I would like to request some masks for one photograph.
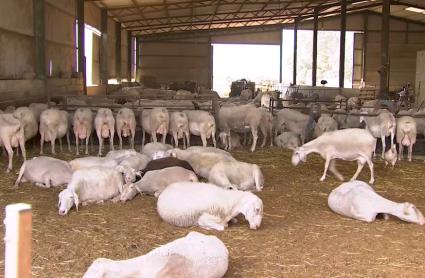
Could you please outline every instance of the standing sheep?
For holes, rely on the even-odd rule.
[[[9,172],[12,170],[13,154],[13,148],[20,147],[24,160],[26,160],[25,139],[24,132],[24,128],[19,120],[15,118],[12,114],[0,114],[0,146],[3,146],[6,150],[8,154],[8,166],[6,171]]]
[[[100,108],[97,113],[95,119],[95,128],[96,132],[99,142],[99,147],[98,156],[102,155],[103,144],[103,140],[107,138],[109,138],[110,142],[110,150],[114,150],[114,145],[113,140],[115,132],[115,120],[113,114],[111,110],[107,108]]]
[[[210,236],[192,231],[186,236],[161,246],[142,256],[126,260],[122,260],[116,261],[103,258],[99,258],[94,261],[82,278],[142,278],[146,277],[167,278],[176,277],[183,278],[197,277],[208,278],[220,278],[224,276],[228,268],[228,250],[221,240],[214,236]]]
[[[118,112],[116,118],[116,124],[117,132],[119,139],[120,149],[122,149],[122,137],[129,137],[130,139],[130,148],[134,150],[134,142],[136,127],[136,120],[134,112],[131,109],[127,108],[121,108]]]
[[[40,154],[43,154],[43,150],[44,142],[51,142],[51,150],[52,154],[55,154],[55,140],[58,139],[60,140],[60,147],[62,148],[61,138],[67,135],[68,146],[68,150],[70,151],[69,130],[68,116],[67,112],[52,108],[47,110],[43,111],[40,116],[40,124],[39,131],[41,136],[40,143]]]
[[[286,148],[291,149],[289,150],[294,150],[300,146],[301,145],[301,141],[299,136],[300,135],[294,132],[283,132],[283,133],[276,137],[275,138],[275,144],[277,147]]]
[[[160,217],[167,223],[181,227],[198,226],[207,230],[212,229],[219,231],[223,231],[230,221],[240,214],[243,214],[249,223],[251,229],[256,229],[260,227],[262,221],[263,211],[263,204],[260,198],[250,192],[235,190],[228,190],[220,188],[212,184],[204,183],[179,182],[168,186],[160,195],[157,202],[157,210]]]
[[[416,122],[414,118],[409,116],[404,116],[397,119],[397,134],[396,139],[399,146],[399,155],[398,159],[400,160],[402,159],[404,146],[408,147],[408,159],[410,163],[412,160],[412,154],[413,146],[416,141],[417,131],[417,127]]]
[[[318,137],[324,133],[329,131],[333,131],[338,130],[338,125],[337,121],[330,116],[324,114],[319,118],[317,123],[315,126],[315,136]]]
[[[32,138],[36,136],[38,131],[38,123],[36,117],[35,117],[33,112],[27,107],[19,107],[13,112],[13,116],[21,121],[22,127],[23,125],[24,131],[25,141],[27,141]]]
[[[190,145],[190,140],[189,121],[187,116],[186,113],[182,112],[172,112],[170,116],[170,127],[169,132],[173,137],[175,147],[178,148],[179,140],[179,139],[183,139],[183,144],[184,148],[189,147]]]
[[[145,134],[147,133],[151,135],[151,142],[157,142],[157,133],[162,135],[162,143],[165,144],[166,137],[168,132],[170,119],[168,110],[165,108],[155,108],[151,109],[145,109],[141,112],[139,117],[140,123],[142,127],[142,148],[145,142]]]
[[[205,111],[193,110],[186,110],[182,111],[187,115],[189,122],[189,127],[190,133],[196,136],[200,136],[202,141],[203,147],[207,147],[207,139],[212,138],[213,144],[216,148],[216,123],[214,117],[209,113]]]
[[[78,108],[75,112],[73,118],[73,129],[75,137],[76,143],[76,155],[79,155],[79,140],[84,140],[85,138],[85,154],[87,155],[89,154],[88,149],[88,145],[90,137],[92,132],[93,126],[93,114],[91,110],[87,108]]]

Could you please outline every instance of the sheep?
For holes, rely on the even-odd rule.
[[[124,107],[119,110],[116,117],[116,128],[119,139],[120,149],[122,149],[122,137],[130,137],[130,148],[134,150],[134,140],[136,128],[136,120],[134,112],[130,109]]]
[[[89,154],[88,149],[88,145],[89,141],[93,128],[93,114],[91,110],[87,108],[78,108],[75,112],[73,118],[73,129],[76,140],[76,155],[79,155],[79,140],[84,140],[85,138],[85,154],[87,155]]]
[[[6,150],[8,154],[8,164],[6,172],[11,172],[13,165],[13,148],[20,147],[22,155],[24,160],[26,160],[25,138],[24,133],[24,128],[19,120],[15,118],[12,114],[6,113],[4,114],[0,114],[0,146],[3,146]]]
[[[35,185],[48,188],[60,186],[69,183],[73,172],[68,162],[60,160],[55,158],[42,156],[38,157],[34,157],[33,159],[24,161],[19,172],[19,175],[15,183],[15,185],[17,188],[20,182],[30,182],[35,183]]]
[[[310,112],[310,115],[306,115],[298,111],[291,109],[283,109],[278,112],[277,117],[275,123],[275,135],[276,137],[278,132],[283,127],[289,131],[295,132],[300,135],[301,140],[302,144],[309,140],[313,135],[315,127],[314,114]]]
[[[136,153],[136,154],[129,156],[123,159],[119,164],[119,165],[136,170],[136,171],[143,170],[148,164],[151,160],[151,158],[143,154]]]
[[[177,149],[169,150],[171,156],[187,161],[191,166],[194,170],[196,174],[204,178],[209,178],[209,174],[213,166],[217,163],[221,161],[237,161],[233,157],[229,155],[224,153],[211,152],[205,151],[207,152],[201,152],[185,151]]]
[[[397,119],[397,128],[396,132],[397,134],[396,139],[399,146],[399,154],[398,159],[400,160],[402,159],[404,146],[408,147],[408,161],[411,162],[412,160],[412,154],[413,146],[416,142],[417,128],[416,122],[414,118],[410,116],[403,116]]]
[[[230,147],[231,145],[232,149],[233,149],[242,148],[241,139],[238,133],[230,132],[230,138],[228,138],[229,135],[225,132],[220,132],[218,137],[222,146],[225,150],[231,150]],[[229,144],[229,141],[231,141],[231,144]]]
[[[140,123],[142,127],[142,147],[145,142],[145,134],[147,133],[151,135],[151,142],[157,142],[157,133],[162,134],[162,143],[165,144],[166,135],[167,135],[169,127],[169,123],[170,119],[168,110],[165,108],[155,108],[151,109],[145,109],[141,112],[139,117]]]
[[[169,133],[172,135],[174,142],[175,147],[177,148],[179,143],[179,139],[183,139],[183,144],[184,148],[189,147],[190,145],[190,140],[189,121],[187,116],[186,113],[182,112],[172,112],[170,115],[170,126]]]
[[[36,117],[32,111],[27,107],[19,107],[13,112],[13,116],[21,121],[21,123],[24,129],[24,133],[25,141],[27,141],[32,138],[36,136],[38,132],[38,123]]]
[[[28,107],[33,113],[36,119],[37,123],[40,121],[40,117],[41,113],[49,108],[48,105],[49,104],[41,103],[31,103]]]
[[[114,150],[114,145],[113,140],[115,132],[115,120],[113,114],[111,110],[107,108],[100,108],[97,113],[94,121],[96,133],[99,141],[99,148],[98,155],[100,156],[102,155],[103,141],[104,138],[109,138],[110,142],[110,150]]]
[[[196,136],[200,136],[202,141],[203,147],[207,147],[207,139],[212,138],[213,144],[216,148],[216,123],[214,117],[209,113],[205,111],[193,110],[184,110],[183,112],[187,115],[189,122],[189,127],[190,133]]]
[[[173,167],[180,167],[188,170],[194,172],[194,170],[190,164],[187,161],[179,159],[175,157],[162,157],[164,158],[160,158],[149,161],[144,168],[139,171],[139,175],[140,177],[144,176],[147,172],[157,170]]]
[[[333,131],[338,130],[338,125],[337,121],[330,116],[328,115],[322,115],[318,120],[317,125],[316,123],[314,133],[316,137],[318,137],[324,133],[329,131]]]
[[[114,159],[113,159],[105,157],[100,157],[88,156],[90,157],[85,157],[73,159],[69,163],[71,167],[74,171],[77,170],[90,167],[99,166],[113,168],[119,165],[118,164]]]
[[[339,159],[351,161],[357,160],[358,168],[351,180],[356,180],[365,163],[367,163],[369,167],[371,177],[369,183],[374,184],[374,175],[372,158],[372,154],[376,146],[376,138],[370,134],[367,130],[359,129],[345,129],[325,133],[321,136],[303,145],[295,150],[292,157],[292,165],[297,166],[301,160],[305,162],[308,154],[313,153],[317,153],[326,160],[325,165],[324,172],[319,181],[325,181],[327,171],[330,165],[331,172],[335,174],[339,180],[343,180],[343,176],[336,170],[334,159]]]
[[[273,115],[267,109],[261,108],[261,116],[262,114],[260,125],[260,130],[263,136],[263,140],[261,145],[261,149],[265,147],[267,141],[267,137],[271,138],[270,139],[270,147],[274,146],[273,145]]]
[[[299,136],[300,135],[294,132],[283,132],[283,133],[276,137],[275,138],[275,144],[277,147],[286,148],[291,149],[289,150],[294,150],[301,145],[301,141]]]
[[[391,136],[391,147],[394,143],[394,139],[396,128],[396,121],[394,115],[387,111],[386,112],[382,112],[378,114],[379,115],[375,117],[365,116],[360,116],[360,122],[365,122],[367,130],[376,138],[381,138],[382,146],[382,153],[381,157],[384,158],[384,155],[386,147],[385,139],[387,136]],[[375,150],[374,153],[375,155]]]
[[[61,151],[62,149],[62,143],[61,138],[67,135],[68,149],[70,152],[69,128],[68,115],[66,111],[59,110],[54,108],[45,110],[41,113],[40,118],[40,122],[39,131],[41,136],[40,143],[40,155],[42,155],[44,151],[43,150],[44,142],[51,141],[51,150],[52,154],[55,154],[55,140],[59,139]]]
[[[387,166],[389,162],[392,166],[393,169],[395,164],[396,164],[397,158],[397,153],[396,146],[395,144],[384,154],[385,166]]]
[[[209,173],[208,181],[221,187],[230,189],[247,190],[254,190],[261,191],[263,187],[264,183],[264,178],[261,170],[259,166],[255,164],[248,163],[236,161],[220,161],[214,165],[211,169]]]
[[[181,227],[198,226],[207,230],[212,229],[219,231],[223,231],[230,221],[240,214],[243,214],[249,223],[251,229],[256,229],[260,227],[263,214],[263,204],[260,198],[250,192],[235,190],[227,190],[208,183],[179,182],[170,185],[162,192],[157,201],[157,211],[162,220],[170,224]]]
[[[131,156],[139,154],[133,149],[128,149],[126,150],[118,150],[110,151],[106,154],[105,158],[107,158],[115,160],[118,164],[120,163],[125,159]]]
[[[115,261],[109,259],[101,258],[96,259],[90,266],[82,278],[104,278],[155,277],[159,278],[172,277],[188,277],[219,278],[224,276],[228,268],[229,254],[227,249],[223,242],[215,236],[211,235],[205,235],[192,230],[188,235],[161,246],[151,251],[145,255],[127,260]]]
[[[123,191],[120,198],[121,201],[125,201],[133,199],[138,192],[144,194],[153,195],[157,198],[167,186],[173,183],[178,182],[188,181],[193,182],[198,182],[198,178],[194,172],[184,168],[180,167],[169,167],[162,169],[149,171],[143,176],[141,180],[135,183],[124,185]]]
[[[102,203],[107,200],[114,198],[114,201],[118,200],[123,188],[123,180],[122,175],[118,170],[107,167],[98,166],[94,167],[90,167],[76,170],[72,175],[71,180],[66,189],[65,189],[59,193],[59,201],[58,203],[59,215],[66,215],[74,205],[78,212],[78,207],[81,202],[83,206],[92,203]]]
[[[397,203],[389,200],[377,194],[373,188],[365,182],[359,181],[350,181],[342,184],[330,193],[328,199],[328,204],[331,210],[341,215],[362,221],[369,222],[373,222],[379,213],[383,213],[385,218],[388,219],[389,215],[393,215],[404,221],[421,225],[425,225],[425,219],[421,212],[411,203]]]
[[[348,109],[359,109],[361,106],[361,99],[358,97],[350,97],[347,102]]]
[[[154,142],[144,145],[141,151],[141,153],[146,155],[151,158],[153,158],[153,155],[159,151],[167,151],[173,148],[171,145],[161,143],[157,142]]]
[[[336,108],[339,109],[341,109],[345,107],[346,105],[345,106],[347,99],[347,97],[338,94],[338,95],[335,96],[334,100],[336,104]]]

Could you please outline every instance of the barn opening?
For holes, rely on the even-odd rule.
[[[96,28],[85,23],[85,31],[84,33],[85,37],[84,44],[85,48],[86,72],[86,78],[87,86],[96,86],[100,84],[100,78],[99,74],[100,60],[99,53],[100,47],[100,40],[101,32]],[[79,52],[78,43],[78,22],[76,22],[75,27],[75,35],[76,33],[75,39],[77,51],[76,60],[76,64],[78,68],[78,50]]]
[[[279,45],[249,44],[213,44],[213,90],[217,91],[221,97],[227,97],[230,92],[230,88],[232,81],[244,78],[256,83],[256,88],[260,88],[264,91],[279,83],[279,65],[280,49]]]

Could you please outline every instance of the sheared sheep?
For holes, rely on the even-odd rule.
[[[275,137],[275,144],[277,147],[286,148],[291,149],[289,150],[294,150],[300,146],[301,145],[301,141],[299,136],[300,135],[294,132],[284,132],[279,135],[280,136]]]
[[[399,155],[397,159],[402,160],[404,146],[408,147],[408,159],[410,163],[412,160],[412,154],[413,146],[416,142],[417,130],[417,126],[416,122],[414,118],[409,116],[404,116],[397,119],[397,129],[396,133],[397,133],[396,139],[399,146]]]
[[[136,119],[133,110],[124,107],[119,110],[116,117],[116,126],[117,132],[119,139],[120,149],[122,149],[122,137],[126,138],[127,137],[131,138],[130,139],[130,148],[134,150],[134,142],[136,127]]]
[[[96,132],[99,142],[99,147],[98,156],[102,155],[103,143],[104,138],[109,138],[110,144],[110,150],[114,150],[114,145],[113,140],[115,132],[115,120],[113,114],[111,110],[107,108],[100,108],[97,113],[95,119],[95,128]]]

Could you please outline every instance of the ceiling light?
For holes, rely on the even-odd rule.
[[[425,9],[417,8],[413,7],[409,7],[405,9],[408,11],[419,13],[425,14]]]

